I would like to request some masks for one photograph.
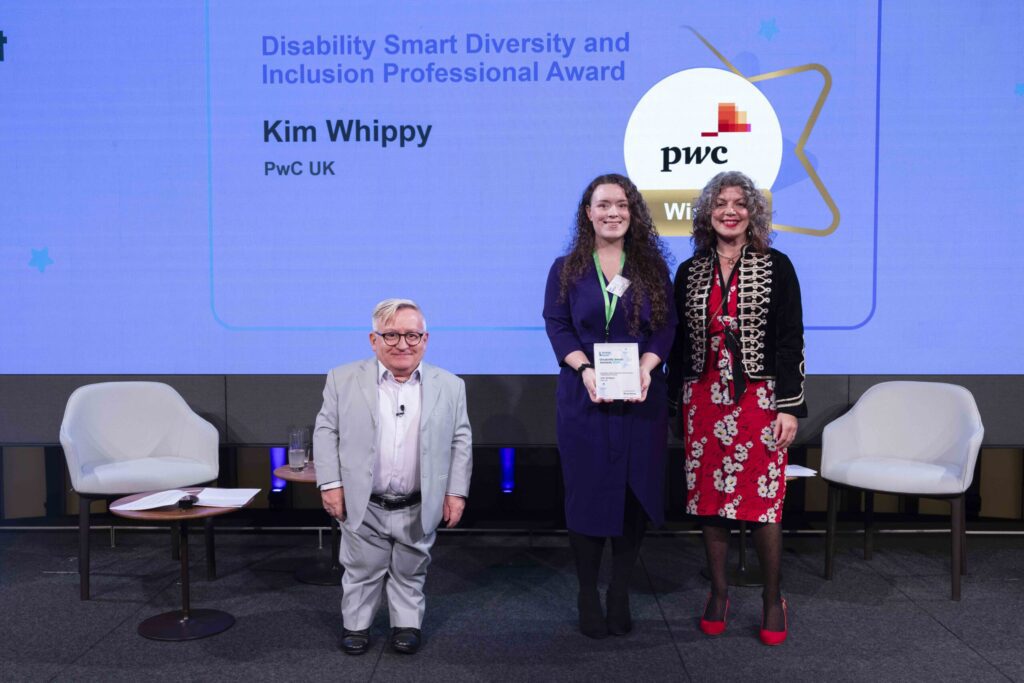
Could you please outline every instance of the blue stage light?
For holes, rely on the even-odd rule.
[[[515,481],[514,473],[515,453],[515,448],[500,448],[501,472],[501,478],[502,492],[507,494],[513,492]]]
[[[272,472],[277,468],[287,463],[287,451],[285,447],[270,447],[270,467]],[[271,475],[271,491],[278,492],[283,490],[287,482],[283,479]]]

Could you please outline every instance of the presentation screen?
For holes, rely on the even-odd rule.
[[[0,373],[316,373],[369,354],[370,314],[376,302],[389,296],[415,299],[425,311],[430,337],[426,359],[461,374],[544,374],[557,370],[540,315],[550,263],[567,248],[580,196],[592,177],[609,172],[627,173],[641,190],[677,265],[691,255],[692,203],[705,181],[724,169],[750,174],[771,199],[776,247],[792,257],[802,286],[808,373],[1021,373],[1016,294],[1021,288],[1020,114],[1024,109],[1024,64],[1015,30],[1024,18],[1017,2],[991,3],[980,13],[954,3],[833,2],[262,2],[15,2],[0,10],[0,286],[3,290]]]

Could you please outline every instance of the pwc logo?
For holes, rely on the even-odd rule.
[[[624,140],[625,164],[629,175],[644,195],[660,233],[665,236],[689,235],[692,229],[692,206],[702,188],[711,177],[724,170],[739,170],[750,176],[760,188],[770,188],[777,177],[782,158],[782,134],[778,118],[768,99],[750,81],[730,71],[712,68],[694,68],[672,74],[653,86],[637,103],[627,125]]]
[[[719,103],[718,108],[718,125],[716,131],[706,131],[701,133],[701,137],[716,137],[721,133],[745,133],[751,131],[751,124],[747,122],[747,112],[738,110],[735,103]]]
[[[699,146],[686,148],[668,146],[661,148],[662,158],[662,172],[671,172],[673,166],[681,162],[688,164],[694,163],[701,164],[708,160],[716,164],[726,164],[728,148],[722,145],[714,146]],[[743,133],[750,132],[752,125],[746,122],[747,116],[746,112],[739,111],[734,103],[719,103],[718,108],[718,125],[716,130],[701,132],[701,137],[716,137],[721,133]]]

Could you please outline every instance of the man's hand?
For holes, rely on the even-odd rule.
[[[337,488],[321,491],[322,502],[325,510],[330,516],[340,521],[344,521],[345,517],[344,492],[344,487]]]
[[[795,416],[785,413],[780,412],[777,416],[773,433],[775,440],[777,449],[788,448],[793,442],[797,433],[798,421]]]
[[[451,528],[457,525],[461,519],[466,503],[466,499],[459,496],[449,495],[445,495],[443,507],[443,520],[446,524],[446,528]]]

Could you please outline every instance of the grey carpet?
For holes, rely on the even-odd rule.
[[[880,535],[872,562],[863,561],[856,536],[840,536],[834,581],[822,580],[823,538],[817,535],[785,538],[783,589],[790,603],[791,637],[782,647],[765,648],[756,637],[761,608],[759,588],[732,588],[728,630],[713,640],[698,632],[697,620],[708,585],[698,574],[704,557],[697,536],[649,536],[631,589],[635,631],[626,637],[592,641],[578,634],[575,622],[575,580],[565,536],[444,535],[439,539],[427,582],[428,602],[424,648],[416,656],[399,656],[386,647],[387,617],[383,610],[374,626],[371,653],[351,658],[338,651],[340,588],[308,586],[294,581],[293,571],[320,556],[313,534],[220,533],[217,538],[219,579],[206,582],[201,536],[192,536],[192,605],[229,611],[238,620],[232,628],[212,638],[180,643],[150,642],[136,633],[140,620],[181,606],[177,563],[171,559],[166,533],[122,531],[114,549],[103,531],[93,534],[93,600],[79,602],[74,532],[0,532],[0,681],[131,681],[238,680],[455,681],[722,680],[855,681],[1024,681],[1024,539],[1016,536],[969,538],[970,573],[964,580],[962,602],[949,600],[948,535]]]

